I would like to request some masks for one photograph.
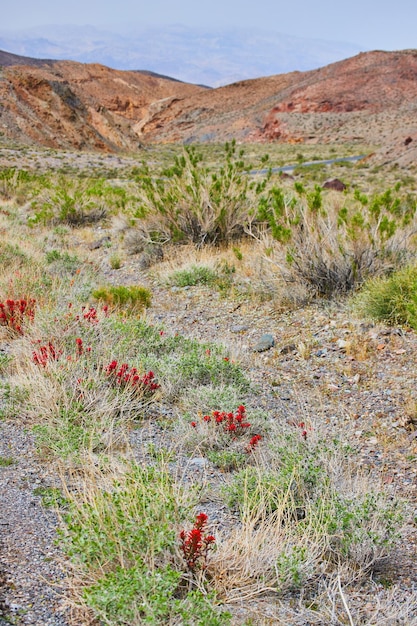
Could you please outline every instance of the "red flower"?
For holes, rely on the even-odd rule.
[[[208,518],[207,514],[203,513],[201,513],[196,516],[196,525],[198,528],[202,528],[207,522]]]

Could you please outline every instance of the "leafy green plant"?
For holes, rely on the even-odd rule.
[[[29,396],[29,391],[27,388],[6,382],[0,382],[0,418],[7,419],[12,419],[17,417],[21,414],[25,407]]]
[[[147,623],[156,625],[176,618],[185,624],[228,624],[228,616],[220,612],[213,601],[199,591],[189,593],[181,586],[182,572],[173,565],[178,542],[177,523],[182,518],[185,509],[181,508],[181,496],[168,472],[162,467],[141,467],[133,464],[126,468],[126,472],[115,476],[110,488],[103,490],[97,483],[84,492],[84,501],[80,502],[77,498],[70,498],[68,510],[64,516],[65,526],[61,534],[64,549],[77,567],[88,576],[89,583],[84,586],[82,592],[83,602],[94,611],[95,616],[115,626],[124,622],[131,624]],[[193,610],[201,610],[201,615],[194,615]]]
[[[67,252],[62,252],[59,250],[54,249],[49,251],[45,253],[46,261],[51,268],[52,273],[64,274],[68,272],[69,273],[73,273],[77,271],[80,267],[81,263],[77,256],[71,255]]]
[[[33,495],[41,497],[43,506],[47,508],[63,508],[67,503],[67,499],[65,498],[61,489],[52,487],[36,487],[33,491]]]
[[[221,450],[208,450],[206,453],[207,458],[215,465],[224,471],[230,472],[239,469],[247,463],[247,455],[241,452],[233,450],[227,449],[223,449]]]
[[[193,286],[201,284],[210,286],[215,285],[219,277],[216,271],[209,267],[198,265],[193,265],[188,269],[178,270],[172,273],[170,277],[170,282],[176,286],[180,287]]]

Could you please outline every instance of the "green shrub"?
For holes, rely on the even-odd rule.
[[[61,175],[57,180],[51,181],[49,185],[37,194],[32,203],[34,214],[30,219],[30,223],[55,224],[68,224],[72,226],[80,226],[94,223],[103,219],[108,214],[108,205],[104,187],[104,180],[76,179]]]
[[[58,250],[54,249],[53,250],[47,251],[45,255],[47,263],[51,266],[50,271],[59,275],[67,273],[73,273],[80,268],[81,263],[77,256],[70,255],[68,252],[62,252]]]
[[[417,269],[414,265],[395,272],[389,276],[378,278],[368,281],[353,302],[356,309],[361,314],[392,325],[399,324],[406,324],[417,330]]]
[[[272,187],[260,198],[257,217],[260,222],[267,225],[274,240],[275,262],[284,278],[289,282],[298,281],[308,286],[313,293],[325,296],[349,291],[361,284],[370,276],[387,272],[404,263],[412,251],[410,243],[415,227],[416,200],[408,196],[399,195],[399,190],[389,190],[369,198],[356,191],[353,197],[345,195],[342,203],[331,200],[332,196],[326,194],[316,185],[312,191],[306,190],[300,183],[295,183],[295,194],[278,187]]]
[[[254,200],[264,187],[264,182],[255,184],[249,176],[250,166],[243,161],[243,150],[237,155],[235,142],[225,145],[221,166],[216,169],[209,169],[203,162],[203,156],[192,147],[186,147],[182,156],[174,158],[173,166],[164,170],[160,178],[156,179],[145,165],[137,178],[145,220],[139,223],[140,228],[146,226],[149,238],[156,241],[191,242],[201,244],[227,241],[242,236],[255,206]]]
[[[179,494],[171,476],[164,468],[142,467],[132,464],[123,475],[119,471],[106,490],[97,485],[84,493],[84,501],[75,498],[69,502],[69,510],[64,516],[65,527],[61,532],[63,549],[86,576],[87,581],[82,590],[83,601],[93,610],[96,617],[111,625],[128,624],[155,624],[172,623],[171,619],[183,624],[208,624],[214,626],[228,623],[228,615],[220,612],[211,598],[191,589],[181,585],[182,572],[174,568],[176,550],[178,543],[178,525],[184,518],[185,509],[180,503]]]
[[[218,274],[212,269],[210,267],[193,265],[188,269],[174,271],[170,278],[170,282],[176,286],[180,287],[189,286],[193,286],[201,284],[204,285],[214,285],[218,279]]]
[[[146,308],[151,305],[151,292],[147,288],[136,286],[126,286],[121,285],[117,286],[106,286],[95,289],[92,294],[94,298],[109,305],[114,305],[119,307],[132,309],[136,310]]]

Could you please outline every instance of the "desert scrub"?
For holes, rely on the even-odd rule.
[[[0,267],[8,268],[8,269],[12,268],[16,270],[23,268],[27,266],[31,263],[31,260],[25,252],[21,249],[19,245],[14,245],[7,242],[0,242]]]
[[[218,279],[217,273],[211,268],[207,266],[197,265],[193,265],[187,269],[178,270],[172,273],[169,278],[169,283],[179,287],[200,285],[198,284],[210,286],[214,285]]]
[[[106,189],[105,181],[101,179],[92,179],[72,178],[61,174],[52,180],[36,195],[31,204],[32,214],[29,219],[30,225],[43,224],[67,224],[75,227],[98,222],[107,216],[109,212],[109,200],[111,200],[111,189]]]
[[[344,585],[365,576],[379,559],[386,557],[399,540],[403,517],[403,505],[384,492],[383,486],[375,483],[375,477],[362,475],[348,459],[353,454],[338,442],[328,443],[317,438],[308,431],[305,439],[301,430],[292,434],[274,433],[270,444],[273,454],[269,458],[265,450],[255,466],[249,465],[228,477],[228,485],[223,492],[228,504],[239,511],[241,524],[220,541],[207,569],[215,590],[229,601],[238,600],[237,591],[257,595],[274,588],[279,595],[313,586],[318,572],[323,572],[328,581],[340,578]],[[276,447],[275,438],[280,440]]]
[[[36,194],[38,189],[42,188],[46,183],[47,177],[44,175],[17,169],[18,168],[7,168],[0,171],[0,197],[2,200],[11,201],[17,205],[21,205],[30,200]]]
[[[132,311],[139,311],[150,306],[152,297],[149,289],[137,286],[126,286],[121,285],[117,286],[105,286],[97,288],[92,292],[92,296],[97,300],[106,303],[107,305],[111,305]]]
[[[249,383],[240,366],[232,361],[226,356],[224,347],[220,345],[202,343],[179,335],[171,336],[160,329],[150,325],[142,320],[127,319],[122,321],[112,317],[106,321],[111,331],[117,335],[117,349],[114,353],[113,358],[119,361],[129,362],[134,359],[137,365],[146,371],[152,370],[160,380],[164,391],[164,399],[177,400],[194,386],[217,386],[232,385],[243,392],[248,393]]]
[[[63,277],[67,275],[72,275],[78,271],[82,263],[76,255],[71,255],[67,252],[62,252],[59,250],[53,249],[45,253],[45,260],[48,265],[48,269],[51,274]]]
[[[352,300],[354,309],[360,314],[391,325],[402,324],[417,329],[417,268],[413,265],[392,273],[390,276],[373,279],[367,282],[359,293]]]
[[[312,189],[306,188],[297,181],[294,186],[295,193],[280,187],[272,187],[260,198],[257,217],[261,224],[267,225],[272,241],[268,248],[268,261],[277,267],[285,280],[289,282],[297,281],[308,285],[312,293],[326,296],[349,291],[360,285],[370,276],[386,273],[403,264],[413,252],[412,237],[415,227],[416,201],[411,196],[402,194],[399,188],[368,197],[357,190],[352,194],[344,194],[342,199],[334,194],[325,192],[317,185]],[[252,224],[252,233],[256,236],[257,224]]]
[[[191,242],[197,244],[218,243],[241,237],[254,209],[254,198],[264,189],[264,182],[256,183],[248,176],[251,166],[243,161],[243,151],[236,153],[236,143],[225,144],[220,168],[210,169],[204,162],[204,156],[192,147],[186,147],[181,156],[175,156],[173,166],[162,170],[160,178],[155,178],[145,164],[136,178],[138,185],[138,193],[142,202],[144,218],[138,222],[138,227],[143,233],[144,239],[156,241]]]
[[[122,623],[137,624],[147,623],[154,624],[168,623],[176,619],[185,624],[228,624],[228,616],[220,612],[210,597],[183,585],[182,559],[179,553],[179,535],[178,526],[184,519],[191,503],[189,497],[175,483],[164,467],[142,467],[132,464],[122,471],[113,472],[105,487],[99,474],[78,494],[69,494],[69,509],[63,517],[62,543],[81,582],[79,603],[92,609],[95,616],[114,626]]]

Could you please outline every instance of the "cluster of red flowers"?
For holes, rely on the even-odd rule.
[[[50,340],[47,345],[39,346],[37,351],[33,351],[32,356],[33,360],[36,364],[41,366],[46,367],[48,361],[54,361],[58,360],[63,353],[62,350],[57,350]],[[85,352],[91,352],[91,347],[84,348],[83,342],[81,338],[76,338],[75,342],[76,348],[76,357],[80,357]],[[67,356],[67,360],[72,361],[72,355]]]
[[[205,535],[205,530],[208,520],[208,516],[204,512],[197,515],[193,528],[187,534],[185,530],[181,530],[180,537],[181,543],[180,547],[182,551],[186,563],[189,569],[194,570],[198,565],[204,569],[207,565],[207,558],[209,550],[213,548],[216,540],[213,535]]]
[[[231,436],[232,439],[236,439],[245,433],[251,425],[249,422],[244,421],[246,418],[246,407],[240,404],[235,413],[222,411],[213,411],[211,415],[204,415],[202,419],[207,423],[213,423]],[[262,437],[258,433],[252,437],[245,449],[246,452],[252,452],[257,446]],[[197,422],[192,420],[191,425],[193,428],[197,428]]]
[[[79,321],[85,320],[90,323],[94,324],[98,324],[100,320],[98,312],[95,307],[88,307],[83,306],[81,315],[75,315],[71,312],[67,316],[68,319]],[[102,307],[102,312],[105,318],[109,316],[109,308],[107,304]],[[68,308],[71,310],[73,306],[72,302],[68,303]]]
[[[23,335],[22,325],[25,318],[32,322],[35,314],[35,300],[33,299],[28,300],[22,299],[18,300],[8,299],[4,303],[0,301],[0,325],[7,326],[14,332],[18,334]]]
[[[90,307],[88,310],[86,307],[82,307],[83,314],[83,318],[88,321],[96,325],[99,321],[99,319],[97,314],[97,310],[93,307]]]
[[[231,412],[227,413],[228,412],[213,411],[211,416],[207,415],[203,417],[203,421],[209,422],[213,420],[217,425],[221,425],[223,430],[236,436],[241,434],[252,425],[247,422],[243,422],[246,417],[246,410],[244,406],[240,405],[235,413]]]
[[[51,360],[55,361],[59,359],[62,354],[62,351],[55,348],[50,340],[47,345],[41,346],[39,347],[38,351],[33,351],[32,356],[35,363],[43,367],[46,367],[48,361]]]
[[[248,452],[252,452],[257,446],[259,442],[260,442],[262,438],[261,435],[257,434],[250,439],[250,440],[245,450]]]
[[[156,382],[154,373],[151,371],[141,375],[138,372],[137,368],[133,367],[129,369],[129,365],[125,363],[119,366],[117,360],[113,360],[105,369],[106,374],[112,378],[117,384],[123,387],[130,387],[143,393],[153,393],[161,386]]]

